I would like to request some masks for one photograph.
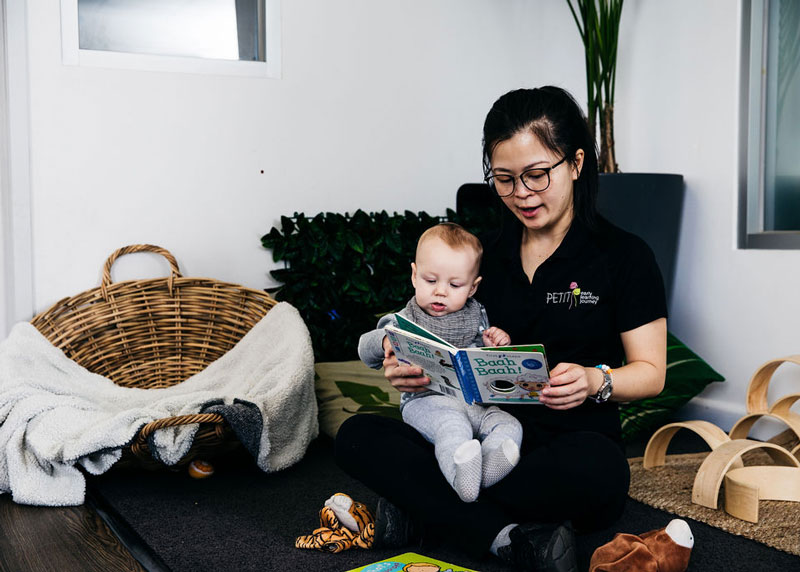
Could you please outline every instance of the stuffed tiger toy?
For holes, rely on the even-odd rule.
[[[354,547],[365,549],[372,547],[374,536],[374,519],[367,507],[363,504],[342,493],[337,493],[325,501],[324,506],[319,513],[320,527],[314,530],[311,534],[298,537],[295,543],[296,548],[315,549],[326,552],[337,553]]]

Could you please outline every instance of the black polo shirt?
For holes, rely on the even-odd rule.
[[[550,368],[563,361],[587,366],[606,364],[614,368],[622,365],[625,355],[619,334],[667,316],[663,280],[652,252],[643,240],[601,219],[596,230],[592,231],[576,219],[556,251],[538,267],[531,283],[523,271],[520,253],[523,226],[516,220],[494,239],[484,239],[484,253],[481,269],[482,281],[475,296],[486,308],[490,323],[507,331],[513,344],[542,343],[545,347]],[[597,430],[619,440],[619,418],[616,403],[597,404],[588,399],[580,406],[565,412],[538,406],[502,406],[526,424],[531,423],[548,430]]]

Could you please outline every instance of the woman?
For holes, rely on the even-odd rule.
[[[402,543],[410,535],[412,524],[424,534],[441,530],[470,549],[492,552],[521,570],[576,570],[573,526],[582,531],[609,525],[621,515],[629,486],[629,470],[621,442],[617,403],[657,395],[664,385],[666,346],[666,307],[663,283],[651,251],[642,240],[611,225],[596,214],[597,164],[595,145],[579,106],[566,91],[553,87],[509,92],[495,102],[484,123],[484,168],[487,182],[507,206],[502,229],[486,241],[481,273],[483,281],[475,296],[483,303],[493,324],[507,331],[514,343],[544,343],[551,366],[551,386],[542,391],[541,406],[504,406],[523,424],[522,456],[516,468],[497,484],[482,491],[476,503],[462,503],[439,474],[431,447],[416,433],[400,423],[373,416],[354,416],[343,425],[337,437],[337,460],[342,468],[386,499],[379,504],[377,519],[378,537],[387,543]],[[419,368],[399,365],[386,344],[385,377],[399,391],[421,391],[428,382]]]

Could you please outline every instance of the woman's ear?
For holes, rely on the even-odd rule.
[[[574,159],[571,163],[572,167],[572,180],[577,180],[579,177],[582,170],[583,163],[584,157],[584,153],[583,149],[578,149],[575,153]]]

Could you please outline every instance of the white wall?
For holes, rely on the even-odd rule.
[[[745,413],[746,386],[755,370],[767,360],[800,352],[800,297],[795,295],[800,278],[800,251],[736,250],[737,229],[740,14],[740,4],[721,0],[698,2],[687,0],[667,2],[626,1],[621,42],[626,46],[619,58],[617,113],[617,139],[621,166],[627,170],[683,173],[687,185],[670,328],[728,379],[725,383],[712,384],[685,414],[690,417],[710,417],[727,428]],[[779,369],[769,391],[770,400],[800,390],[798,367],[789,365]],[[769,430],[760,421],[755,430]]]
[[[7,318],[7,309],[9,305],[7,279],[10,275],[6,270],[5,244],[8,226],[6,219],[8,209],[7,205],[9,189],[8,184],[8,157],[7,148],[8,140],[7,93],[6,66],[5,1],[0,3],[0,237],[2,241],[0,245],[0,340],[5,338],[8,329]]]
[[[283,0],[283,80],[266,80],[69,67],[61,66],[57,1],[29,3],[33,233],[36,310],[41,310],[58,299],[96,285],[104,257],[123,244],[152,241],[174,252],[186,275],[204,275],[260,288],[270,285],[271,255],[260,248],[259,238],[283,215],[296,211],[415,210],[444,213],[460,184],[480,178],[480,129],[492,100],[510,88],[548,83],[564,86],[585,102],[582,47],[566,4],[551,0],[409,0],[405,2]],[[655,2],[628,0],[623,15],[616,104],[618,159],[624,171],[683,173],[687,191],[670,328],[729,379],[708,389],[690,412],[728,426],[743,413],[746,385],[755,368],[767,359],[800,351],[796,322],[800,314],[800,299],[793,294],[800,277],[800,252],[735,250],[740,5],[726,0]],[[159,265],[120,264],[118,279],[163,273]],[[783,374],[771,395],[789,393],[797,377]]]
[[[581,59],[582,49],[575,33],[564,49],[550,54],[546,67],[537,63],[529,22],[538,13],[560,28],[572,25],[567,7],[550,3],[539,10],[528,0],[493,2],[483,0],[415,1],[392,3],[357,0],[342,2],[283,0],[283,80],[271,80],[72,67],[61,65],[58,2],[29,3],[34,270],[36,307],[40,310],[62,297],[96,285],[100,267],[111,250],[130,243],[148,242],[161,245],[175,253],[186,275],[207,276],[260,288],[270,285],[271,254],[261,248],[259,239],[284,215],[295,212],[424,209],[437,214],[454,205],[457,186],[481,178],[480,139],[483,117],[496,96],[511,87],[536,83],[536,71],[558,81],[582,75],[566,63]],[[118,280],[163,272],[159,266],[127,272],[122,260]]]

